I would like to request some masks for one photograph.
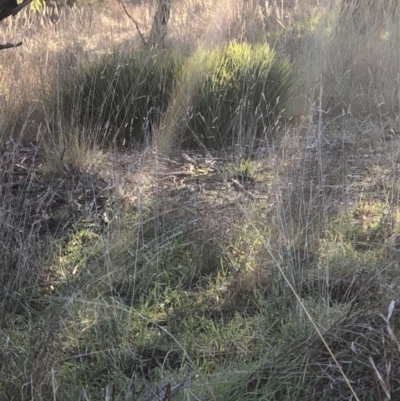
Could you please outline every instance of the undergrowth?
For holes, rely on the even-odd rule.
[[[251,45],[244,43],[240,44],[234,42],[211,50],[205,49],[199,49],[193,55],[190,63],[199,64],[203,63],[204,70],[200,70],[196,78],[199,82],[196,87],[189,93],[187,133],[183,141],[184,146],[197,145],[202,144],[208,148],[224,148],[235,145],[242,147],[252,145],[256,137],[265,137],[270,136],[274,130],[278,118],[285,107],[290,91],[290,63],[282,57],[278,57],[274,51],[266,44]],[[191,69],[188,70],[188,76],[182,79],[190,79]]]
[[[396,38],[398,6],[391,2],[346,6],[347,2],[292,2],[265,6],[253,3],[241,8],[182,2],[175,8],[165,49],[146,54],[138,49],[127,28],[132,21],[116,6],[65,11],[69,15],[55,26],[37,14],[10,21],[1,35],[20,32],[27,36],[23,47],[1,52],[2,86],[0,176],[0,400],[110,400],[156,400],[396,400],[399,395],[399,256],[398,90]],[[146,4],[127,5],[142,28],[152,19]]]
[[[182,134],[182,138],[166,138],[171,142],[198,148],[202,146],[215,149],[234,145],[243,147],[252,143],[256,137],[265,137],[273,132],[278,118],[285,107],[290,91],[290,63],[282,57],[278,57],[268,44],[249,45],[234,42],[212,50],[199,49],[188,59],[178,52],[149,54],[142,51],[127,55],[116,52],[90,64],[77,74],[65,77],[65,82],[57,83],[62,89],[60,108],[63,112],[65,121],[73,125],[78,123],[86,127],[99,128],[103,133],[98,139],[106,144],[115,143],[122,145],[138,146],[152,143],[152,136],[166,124],[175,128],[175,135]],[[169,116],[177,107],[180,111],[174,121],[168,121]]]
[[[98,138],[107,144],[116,142],[120,145],[131,145],[147,143],[151,143],[151,135],[156,128],[167,108],[182,67],[183,59],[177,52],[170,54],[149,54],[142,51],[128,55],[118,52],[105,56],[100,60],[90,64],[79,72],[78,76],[68,77],[61,84],[63,93],[60,106],[65,114],[65,119],[73,124],[77,123],[93,129],[97,127],[105,128],[105,138]]]

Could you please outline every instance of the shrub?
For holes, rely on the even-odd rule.
[[[149,139],[154,127],[158,128],[160,120],[170,104],[169,116],[163,121],[164,139],[167,143],[160,148],[168,149],[177,142],[190,147],[198,146],[199,142],[212,149],[237,144],[248,145],[254,137],[263,135],[271,129],[285,106],[290,86],[290,62],[280,57],[266,44],[255,45],[233,42],[210,50],[200,48],[183,64],[183,57],[177,53],[165,54],[154,54],[142,52],[123,57],[116,52],[87,67],[75,77],[67,80],[63,109],[72,120],[89,127],[102,128],[107,142],[116,140],[118,144],[130,144],[141,143]],[[183,138],[176,138],[184,132]]]
[[[189,66],[197,65],[202,62],[204,66],[195,78],[188,67],[186,71],[184,80],[197,79],[198,83],[189,95],[190,101],[186,132],[184,143],[194,145],[200,140],[207,147],[218,147],[237,144],[244,144],[255,137],[264,134],[269,128],[273,126],[276,119],[283,110],[288,96],[290,84],[290,64],[287,59],[278,57],[268,44],[251,45],[246,43],[232,42],[226,45],[218,47],[210,51],[203,48],[194,53]]]
[[[157,124],[161,116],[166,110],[176,79],[180,72],[182,63],[179,54],[152,54],[148,52],[139,52],[135,54],[123,56],[117,53],[106,56],[93,64],[89,65],[81,72],[71,79],[67,79],[65,83],[65,95],[63,99],[63,111],[71,121],[77,121],[87,127],[103,128],[106,143],[116,140],[118,144],[131,144],[142,143],[151,132],[153,125]]]

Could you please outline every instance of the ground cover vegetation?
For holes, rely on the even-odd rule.
[[[156,2],[103,2],[39,5],[2,22],[0,42],[23,40],[22,46],[0,52],[1,102],[0,121],[0,400],[395,400],[400,398],[399,288],[400,188],[399,160],[400,66],[400,6],[397,1],[211,1],[177,0],[171,3],[168,30],[161,47],[143,49],[142,42],[151,29]]]

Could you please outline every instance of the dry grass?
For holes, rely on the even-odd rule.
[[[158,399],[191,399],[348,400],[397,400],[399,390],[398,263],[400,228],[399,134],[398,130],[399,94],[398,8],[393,2],[373,11],[364,4],[357,13],[343,12],[341,4],[314,0],[306,2],[248,2],[244,10],[238,3],[182,1],[174,3],[166,49],[182,49],[189,54],[199,45],[205,48],[233,39],[255,42],[267,40],[291,60],[297,79],[286,112],[273,128],[274,135],[258,138],[255,149],[237,147],[193,152],[184,149],[167,157],[149,146],[135,151],[102,146],[102,130],[66,120],[60,111],[63,76],[75,74],[98,57],[118,49],[123,53],[140,46],[131,21],[116,2],[64,11],[57,24],[49,23],[49,16],[23,14],[2,24],[0,43],[23,39],[23,47],[0,52],[1,95],[0,206],[0,377],[0,400],[25,399],[104,400],[104,389],[113,383],[115,399]],[[126,4],[145,34],[152,17],[152,4]]]

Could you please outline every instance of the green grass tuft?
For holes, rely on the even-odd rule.
[[[205,60],[205,64],[200,74],[199,83],[194,93],[189,93],[190,103],[186,134],[183,142],[187,145],[198,146],[199,142],[209,148],[218,148],[235,145],[248,145],[256,137],[266,135],[274,126],[276,119],[285,108],[290,86],[290,64],[287,59],[280,57],[266,44],[251,45],[246,43],[239,43],[235,41],[211,50],[200,48],[191,56],[196,60]],[[185,79],[192,79],[190,69]]]
[[[137,52],[125,55],[115,52],[85,67],[75,77],[67,78],[64,84],[63,111],[68,120],[93,128],[101,128],[103,133],[101,140],[106,143],[116,142],[120,145],[129,145],[142,144],[150,139],[150,135],[159,122],[161,117],[166,110],[177,78],[180,72],[182,64],[182,57],[177,53],[170,54]]]

